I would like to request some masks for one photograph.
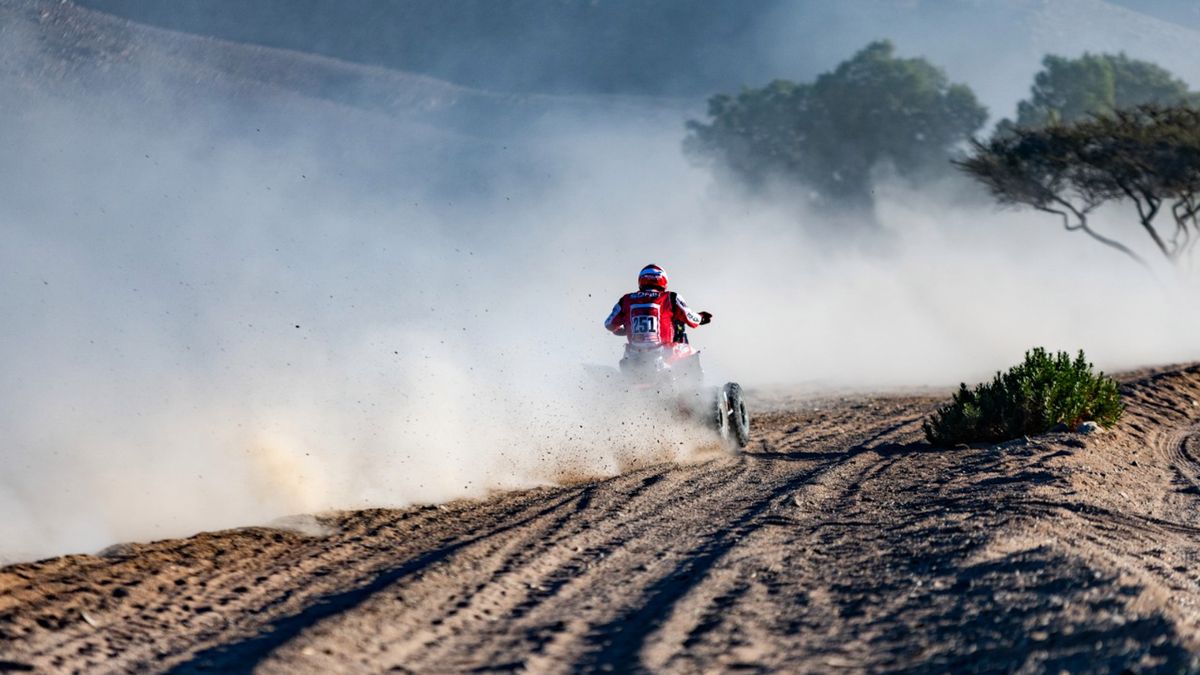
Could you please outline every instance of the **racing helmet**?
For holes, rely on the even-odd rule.
[[[662,291],[667,290],[668,280],[666,273],[658,266],[653,264],[649,264],[640,271],[638,278],[638,284],[640,289],[655,288]]]

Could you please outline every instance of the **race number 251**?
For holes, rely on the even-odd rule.
[[[632,317],[632,332],[635,334],[645,334],[657,332],[657,318],[649,315]]]

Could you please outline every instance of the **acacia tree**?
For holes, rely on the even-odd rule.
[[[736,95],[722,94],[709,99],[708,122],[689,121],[685,149],[694,156],[713,162],[747,185],[758,186],[774,176],[806,185],[824,202],[861,203],[869,201],[870,171],[881,162],[890,161],[911,177],[946,171],[949,156],[983,126],[987,113],[968,86],[950,83],[941,69],[921,58],[896,58],[892,43],[884,41],[870,44],[832,71],[819,76],[814,82],[799,84],[779,79],[759,89],[748,88]]]
[[[1080,231],[1145,265],[1144,261],[1126,245],[1098,233],[1089,225],[1088,216],[1101,205],[1112,202],[1133,202],[1141,227],[1168,262],[1177,263],[1200,239],[1200,110],[1184,106],[1145,105],[1067,124],[1000,130],[987,142],[974,141],[971,155],[955,164],[985,185],[1001,204],[1028,206],[1060,217],[1066,230]],[[1160,221],[1165,212],[1170,219],[1165,232]]]
[[[1142,106],[1131,110],[1119,111],[1080,123],[1076,133],[1098,141],[1089,146],[1083,158],[1092,169],[1079,177],[1112,199],[1126,199],[1134,204],[1141,225],[1163,255],[1175,263],[1200,239],[1200,225],[1197,221],[1200,190],[1200,109],[1185,107]],[[1160,232],[1156,222],[1165,205],[1171,222],[1166,225],[1167,233]]]

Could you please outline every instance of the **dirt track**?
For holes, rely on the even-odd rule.
[[[189,539],[118,547],[102,556],[71,556],[0,570],[0,670],[130,670],[306,672],[360,671],[623,670],[924,670],[1195,669],[1200,623],[1200,406],[1200,366],[1130,377],[1125,390],[1129,411],[1117,431],[1088,436],[1060,434],[985,448],[933,451],[920,442],[919,421],[935,400],[916,396],[794,401],[786,411],[757,416],[757,436],[747,455],[688,466],[656,466],[594,483],[500,495],[489,500],[413,509],[352,512],[323,517],[324,537],[257,528],[204,534]]]

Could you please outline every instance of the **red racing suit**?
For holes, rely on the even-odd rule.
[[[675,293],[650,289],[624,295],[616,304],[604,324],[606,329],[615,334],[626,336],[629,345],[636,349],[649,349],[664,346],[670,346],[676,341],[675,322],[680,322],[694,328],[700,325],[701,317],[690,310],[684,300]]]

